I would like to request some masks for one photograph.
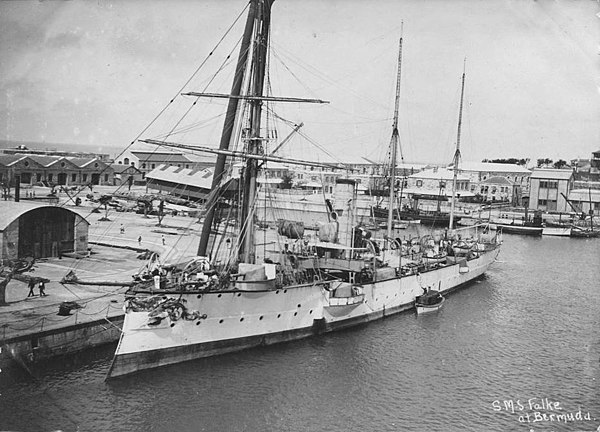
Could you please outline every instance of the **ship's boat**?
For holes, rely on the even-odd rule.
[[[421,314],[436,311],[440,309],[445,300],[441,293],[435,290],[429,290],[420,296],[416,297],[415,302],[415,306],[417,314]]]

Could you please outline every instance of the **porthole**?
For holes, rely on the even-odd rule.
[[[218,296],[216,297],[221,298],[222,294],[218,294]]]
[[[298,304],[297,307],[300,308],[301,306],[301,304]]]
[[[313,310],[311,310],[310,309],[309,314],[312,314],[313,312]]]
[[[200,294],[198,294],[197,297],[199,299],[203,296]]]
[[[263,316],[261,316],[260,315],[259,320],[262,320],[263,318]]]
[[[244,317],[241,317],[240,320],[240,322],[244,321]]]
[[[222,318],[220,321],[219,319],[219,323],[223,323],[224,321]]]
[[[287,293],[287,289],[286,289],[282,292]]]
[[[280,318],[281,316],[281,314],[278,314],[277,318]]]
[[[297,312],[296,313],[295,311],[294,316],[297,316]]]
[[[196,324],[197,326],[200,325],[201,321],[197,321]]]

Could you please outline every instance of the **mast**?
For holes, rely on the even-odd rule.
[[[262,107],[262,98],[266,68],[271,8],[272,0],[258,0],[258,6],[256,15],[255,38],[253,55],[252,86],[252,94],[256,99],[250,100],[250,138],[248,142],[247,152],[252,155],[263,154],[262,139],[260,134]],[[242,223],[240,235],[240,251],[239,260],[248,263],[255,263],[255,248],[254,211],[257,189],[258,160],[254,159],[247,159],[244,171],[244,182],[241,219]]]
[[[257,7],[258,0],[251,0],[248,14],[237,63],[231,91],[231,95],[240,95],[244,77],[244,72],[246,69],[250,43],[253,30]],[[223,127],[219,148],[226,151],[229,148],[239,102],[239,98],[230,98]],[[207,212],[204,221],[198,251],[198,256],[206,256],[209,238],[216,208],[216,202],[209,202],[207,205]],[[215,190],[219,186],[225,171],[226,154],[218,155],[212,181],[211,190]]]
[[[590,224],[590,229],[593,233],[593,222],[594,212],[592,204],[591,193],[591,187],[589,183],[588,185],[588,192],[589,204]]]
[[[458,167],[460,156],[460,140],[461,136],[462,116],[464,93],[466,69],[466,58],[465,58],[463,66],[462,82],[461,87],[461,93],[459,113],[457,136],[456,148],[454,158],[452,194],[451,209],[450,213],[449,230],[453,230],[454,214],[455,205],[456,185],[457,181]]]
[[[395,180],[396,158],[396,154],[399,140],[398,123],[399,110],[401,75],[402,53],[402,45],[403,39],[401,36],[399,44],[398,67],[396,89],[394,114],[392,135],[390,145],[391,149],[390,164],[390,180],[388,208],[387,235],[388,239],[392,239],[393,214],[393,210],[395,202]]]

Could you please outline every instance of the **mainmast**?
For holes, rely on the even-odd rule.
[[[244,78],[244,73],[247,67],[247,62],[251,37],[253,32],[258,0],[251,0],[244,32],[242,39],[231,92],[232,96],[238,96],[241,94],[241,90]],[[231,97],[229,101],[219,147],[222,150],[227,150],[229,147],[233,131],[239,99],[235,97]],[[216,208],[216,202],[212,203],[208,202],[207,211],[204,221],[198,251],[198,256],[206,256],[208,244]],[[212,181],[211,190],[216,190],[222,181],[225,170],[226,154],[218,154]]]
[[[451,209],[450,213],[449,230],[453,230],[455,204],[456,186],[457,181],[458,167],[460,156],[460,141],[461,135],[462,115],[464,95],[465,79],[466,59],[465,57],[463,68],[460,103],[458,125],[456,148],[454,155],[453,177],[452,194]]]
[[[391,149],[390,162],[390,179],[388,211],[387,236],[390,240],[392,237],[393,215],[393,210],[395,202],[395,182],[396,160],[396,154],[399,140],[398,123],[399,109],[401,76],[402,46],[403,39],[401,36],[399,44],[398,67],[396,89],[394,114],[392,135],[390,145]]]

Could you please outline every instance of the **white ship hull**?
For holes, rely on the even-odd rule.
[[[500,250],[496,248],[468,261],[466,272],[465,265],[454,264],[419,274],[377,281],[357,286],[361,293],[351,297],[333,297],[331,283],[318,282],[274,290],[256,291],[234,291],[181,294],[181,298],[189,309],[206,315],[205,319],[190,321],[165,319],[157,326],[148,326],[149,312],[127,311],[120,341],[108,377],[114,377],[174,363],[236,351],[252,347],[294,340],[325,332],[346,328],[414,308],[414,300],[427,287],[447,293],[481,276],[494,261]],[[177,299],[180,294],[170,294]]]

